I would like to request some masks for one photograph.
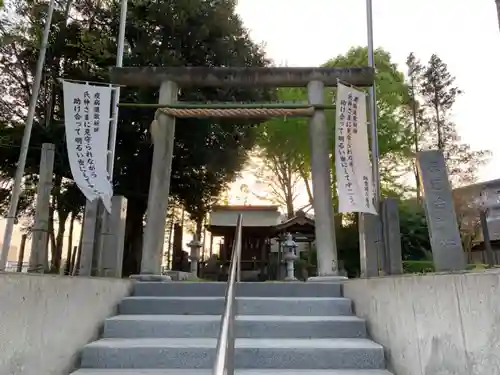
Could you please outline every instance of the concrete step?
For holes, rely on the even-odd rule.
[[[246,297],[342,297],[341,283],[316,283],[294,282],[245,282],[237,284],[237,296]],[[198,296],[213,297],[223,297],[225,294],[227,283],[223,282],[137,282],[134,287],[134,294],[135,296],[194,297]]]
[[[360,369],[340,370],[312,370],[308,369],[304,370],[286,369],[235,369],[235,375],[392,375],[391,373],[385,370]],[[81,369],[71,374],[74,375],[212,375],[212,369]]]
[[[261,369],[286,369],[290,368],[298,370],[305,369],[385,369],[383,348],[379,345],[366,339],[237,339],[234,361],[236,368]],[[103,339],[90,344],[83,349],[81,368],[182,368],[186,369],[197,368],[211,369],[215,360],[216,344],[217,339],[203,338],[149,339]]]
[[[328,298],[324,297],[304,298],[306,297],[294,298],[270,297],[263,298],[251,297],[238,297],[238,315],[281,315],[314,316],[352,315],[351,303],[349,299],[337,297]],[[126,297],[119,305],[119,314],[164,314],[187,315],[221,315],[223,310],[224,297]]]
[[[269,316],[263,315],[257,316],[244,315],[236,317],[236,337],[242,338],[366,338],[366,328],[365,321],[354,316],[287,316],[273,315]],[[120,315],[106,320],[104,328],[104,338],[186,338],[192,337],[207,338],[217,338],[220,328],[220,316],[216,315]]]

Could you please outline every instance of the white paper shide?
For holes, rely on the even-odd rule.
[[[105,86],[97,86],[86,84],[79,84],[63,81],[65,126],[68,156],[73,179],[88,200],[102,199],[107,212],[111,212],[111,198],[113,194],[112,187],[107,171],[107,160],[110,119],[111,87]]]
[[[366,110],[366,96],[363,92],[339,83],[337,92],[336,113],[335,146],[336,152],[335,159],[339,208],[339,213],[358,212],[377,214],[373,204],[373,196],[372,173],[369,155]]]

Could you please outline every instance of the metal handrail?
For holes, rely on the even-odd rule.
[[[237,220],[229,273],[227,286],[224,304],[224,308],[221,320],[220,330],[217,343],[216,356],[213,371],[213,375],[234,375],[234,350],[235,346],[234,327],[236,312],[236,301],[235,297],[236,287],[236,282],[240,282],[240,266],[242,235],[242,215],[239,214]]]

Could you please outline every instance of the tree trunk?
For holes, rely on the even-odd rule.
[[[70,274],[71,270],[72,254],[73,244],[74,224],[75,218],[75,214],[76,213],[72,212],[70,218],[70,224],[69,231],[68,244],[66,258],[65,270],[65,274]]]
[[[443,140],[442,127],[439,110],[439,100],[437,90],[435,90],[434,109],[435,109],[436,121],[437,131],[438,141],[438,145],[437,145],[439,150],[444,150],[444,144]]]
[[[76,256],[74,257],[74,261],[72,267],[71,275],[74,276],[78,275],[81,261],[81,256],[83,237],[83,229],[80,234],[79,242],[78,246],[76,250]]]
[[[168,231],[168,235],[167,254],[167,269],[171,269],[172,265],[172,261],[173,257],[172,253],[173,239],[173,233],[175,218],[175,214],[171,219]]]
[[[207,231],[206,227],[207,223],[207,218],[208,218],[205,214],[203,221],[204,221],[203,230],[202,248],[202,252],[201,254],[202,258],[201,261],[203,262],[206,260],[205,257],[206,239],[207,237]]]
[[[313,197],[312,190],[308,176],[304,168],[302,166],[299,170],[301,177],[303,180],[305,184],[306,190],[308,196],[309,202],[312,207],[313,203]]]
[[[140,273],[140,269],[142,256],[143,228],[143,222],[146,209],[146,203],[144,200],[134,199],[130,199],[127,205],[127,211],[126,226],[125,241],[123,265],[123,275],[124,277]]]
[[[54,250],[52,255],[51,264],[51,268],[52,272],[59,273],[60,269],[62,257],[63,245],[65,229],[66,222],[68,217],[68,212],[63,212],[59,214],[58,226],[58,230],[57,235],[55,238]],[[51,234],[54,236],[54,233]]]
[[[196,220],[196,239],[201,242],[201,238],[203,229],[203,225],[204,217],[203,215]],[[200,275],[200,270],[201,262],[203,259],[204,246],[199,249],[199,255],[198,253],[199,258],[197,264],[197,275]]]
[[[196,238],[199,242],[201,240],[201,236],[203,228],[203,216],[196,220]]]
[[[417,113],[415,93],[414,81],[412,77],[410,89],[411,89],[412,103],[412,113],[414,125],[414,138],[415,154],[419,153],[419,125],[417,117]],[[415,175],[417,191],[417,202],[420,202],[421,198],[421,191],[420,180],[418,170],[418,166],[415,169]]]
[[[291,186],[288,184],[286,187],[287,190],[286,195],[286,200],[287,218],[289,219],[293,218],[295,215],[293,197],[294,199],[293,194]]]

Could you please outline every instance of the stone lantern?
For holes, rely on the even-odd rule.
[[[295,281],[297,280],[294,275],[294,262],[298,257],[296,254],[297,244],[293,239],[292,234],[288,233],[286,241],[282,245],[283,247],[284,259],[286,262],[287,276],[285,277],[285,281]]]
[[[200,259],[199,251],[202,246],[201,242],[197,240],[197,239],[196,235],[194,235],[192,240],[187,245],[190,249],[190,254],[189,258],[191,261],[191,273],[193,277],[197,278],[198,265],[199,257]]]

